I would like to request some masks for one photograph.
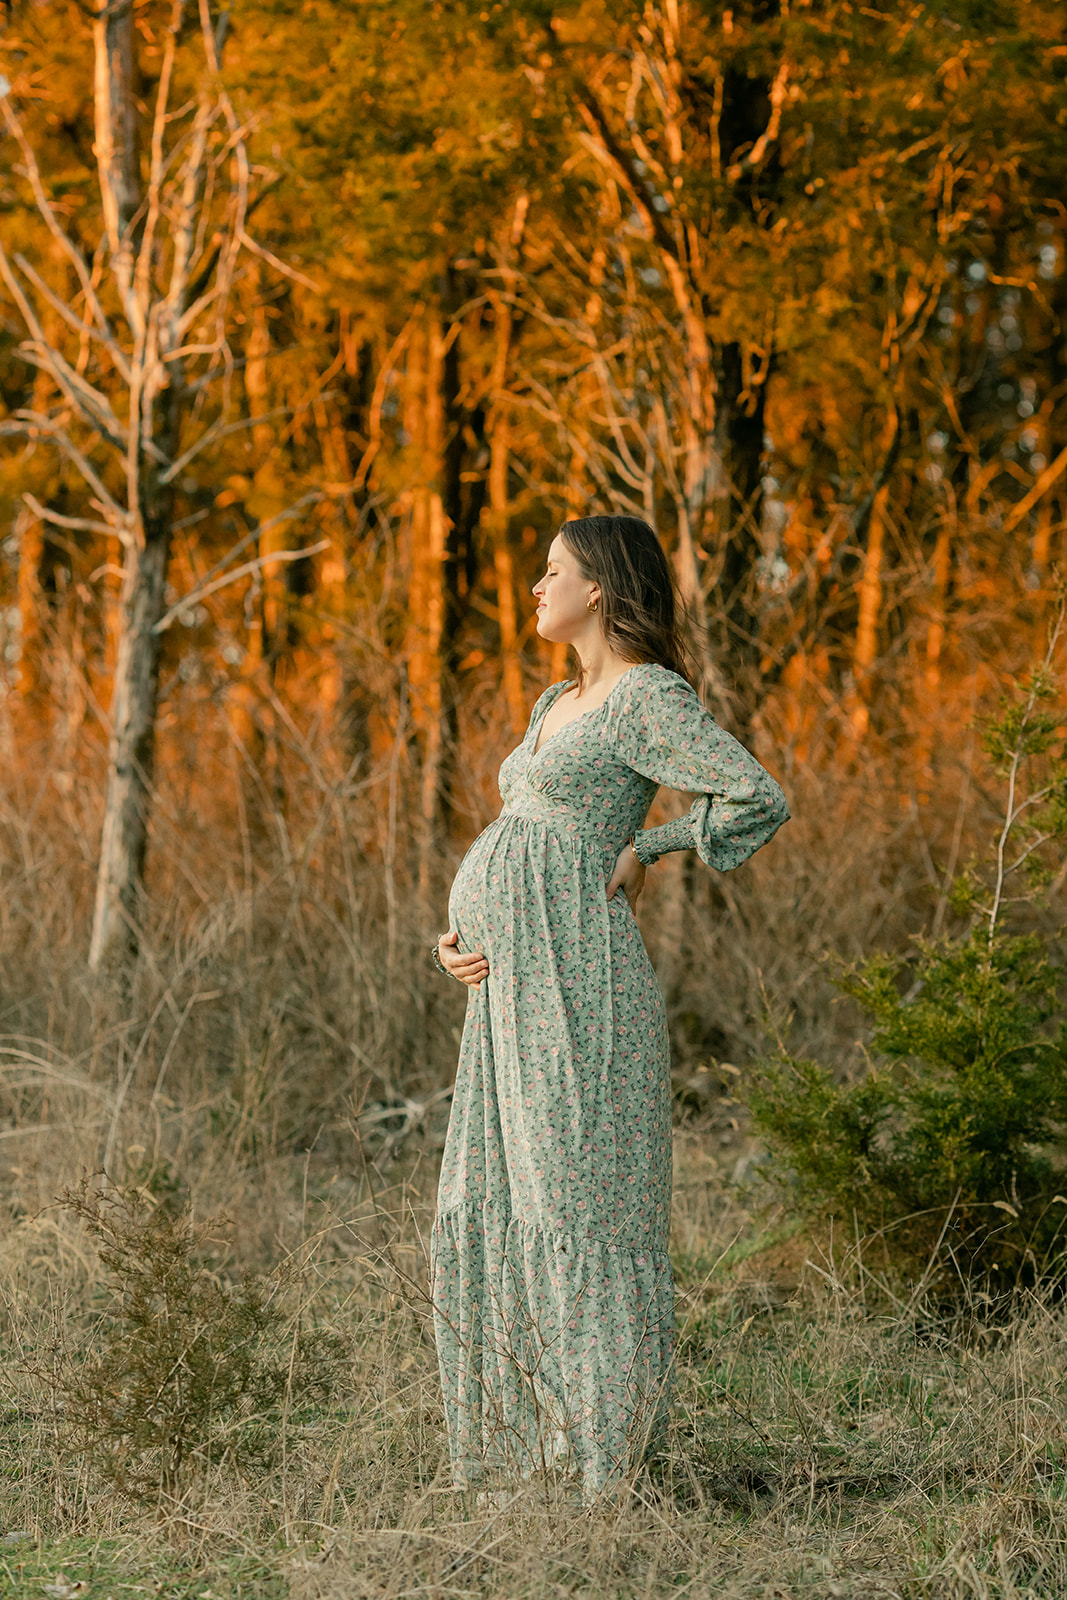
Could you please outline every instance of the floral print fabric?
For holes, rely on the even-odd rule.
[[[748,752],[716,723],[685,680],[657,663],[630,667],[599,706],[575,718],[534,750],[543,716],[569,683],[553,684],[534,705],[526,736],[499,769],[503,810],[472,844],[453,881],[448,912],[462,949],[484,951],[490,974],[469,996],[430,1246],[435,1325],[455,1483],[467,1487],[495,1471],[527,1473],[555,1465],[579,1470],[587,1499],[602,1491],[646,1449],[664,1416],[673,1346],[673,1284],[667,1251],[671,1189],[669,1045],[661,992],[626,895],[606,896],[606,884],[625,841],[641,826],[660,783],[698,795],[687,816],[638,834],[634,849],[644,862],[689,846],[720,871],[738,866],[789,817],[781,788]]]

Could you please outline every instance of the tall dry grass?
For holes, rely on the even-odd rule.
[[[154,1574],[163,1593],[273,1593],[320,1597],[492,1594],[552,1600],[561,1595],[846,1596],[1056,1597],[1067,1585],[1063,1448],[1067,1409],[1064,1314],[1035,1298],[1010,1327],[971,1326],[964,1335],[924,1323],[923,1305],[872,1309],[849,1276],[808,1244],[748,1255],[756,1222],[738,1208],[700,1126],[678,1133],[677,1225],[683,1235],[699,1217],[703,1259],[679,1257],[680,1345],[673,1421],[661,1455],[613,1504],[578,1512],[554,1484],[530,1486],[488,1509],[449,1491],[433,1348],[422,1294],[433,1172],[412,1152],[368,1183],[308,1181],[297,1194],[268,1193],[300,1263],[280,1343],[312,1328],[342,1331],[352,1340],[353,1359],[340,1368],[328,1404],[278,1417],[281,1453],[269,1474],[242,1477],[223,1462],[156,1514],[105,1492],[90,1458],[57,1454],[62,1422],[48,1379],[50,1354],[90,1337],[100,1268],[73,1218],[61,1211],[24,1219],[8,1231],[0,1267],[4,1344],[4,1528],[33,1532],[41,1546],[17,1545],[7,1557],[15,1594],[40,1592],[40,1577],[141,1585]]]
[[[713,881],[674,859],[653,876],[641,921],[669,1000],[678,1087],[674,1248],[680,1293],[677,1392],[664,1452],[615,1504],[577,1513],[551,1484],[485,1510],[449,1492],[424,1256],[465,996],[430,968],[424,947],[443,923],[446,884],[463,840],[442,861],[436,899],[419,904],[400,776],[388,765],[335,768],[310,737],[290,737],[284,801],[258,783],[216,730],[205,736],[199,782],[163,766],[154,832],[145,947],[129,998],[95,984],[84,968],[98,804],[92,741],[62,760],[7,718],[0,824],[0,1333],[1,1533],[28,1534],[0,1548],[0,1570],[14,1595],[37,1594],[61,1572],[71,1593],[291,1594],[301,1600],[400,1595],[895,1596],[1010,1600],[1067,1594],[1064,1534],[1064,1315],[1035,1296],[1010,1326],[986,1326],[980,1304],[966,1332],[932,1326],[924,1305],[867,1300],[849,1253],[791,1232],[792,1219],[762,1210],[754,1148],[728,1090],[760,1047],[763,1010],[789,1016],[796,1049],[853,1069],[865,1040],[855,1011],[835,1003],[823,956],[895,945],[944,919],[945,868],[986,825],[963,753],[944,752],[933,792],[918,796],[890,751],[815,770],[797,760],[784,776],[795,818],[773,846],[736,874]],[[233,1280],[286,1258],[293,1263],[279,1348],[317,1328],[343,1335],[353,1348],[328,1405],[279,1417],[280,1456],[260,1477],[218,1463],[179,1500],[148,1511],[107,1490],[90,1455],[64,1455],[62,1397],[49,1373],[100,1338],[102,1264],[82,1223],[55,1198],[81,1175],[105,1170],[113,1183],[137,1185],[229,1219],[219,1271]],[[491,812],[491,707],[486,708],[483,768],[471,767],[469,833]]]

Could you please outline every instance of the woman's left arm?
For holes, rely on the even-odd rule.
[[[734,737],[721,728],[685,679],[667,669],[653,665],[634,673],[632,686],[622,695],[617,727],[619,756],[630,768],[662,785],[697,795],[687,814],[655,828],[636,833],[633,850],[645,867],[673,849],[695,848],[703,861],[721,871],[734,869],[765,844],[791,815],[780,785]]]

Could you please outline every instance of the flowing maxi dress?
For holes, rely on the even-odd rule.
[[[714,869],[732,870],[768,840],[789,815],[781,787],[738,741],[720,727],[685,679],[657,663],[628,668],[602,702],[535,747],[542,719],[569,682],[554,683],[536,701],[526,734],[498,771],[503,809],[470,846],[452,884],[448,914],[462,950],[485,952],[489,977],[469,994],[430,1246],[434,1321],[455,1487],[556,1466],[580,1472],[584,1497],[593,1498],[641,1456],[663,1421],[673,1348],[675,1291],[667,1252],[671,1190],[670,1056],[662,993],[624,891],[607,900],[606,883],[629,836],[641,828],[659,784],[698,795],[687,815],[636,835],[635,851],[647,865],[668,851],[692,847]]]

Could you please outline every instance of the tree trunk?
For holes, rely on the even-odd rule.
[[[446,268],[441,277],[441,306],[447,332],[441,372],[444,439],[441,467],[441,493],[446,522],[444,597],[443,667],[448,681],[448,715],[451,720],[455,709],[454,675],[458,667],[458,641],[466,606],[468,563],[475,519],[471,518],[463,476],[465,449],[463,422],[459,399],[461,384],[460,356],[461,352],[460,330],[454,319],[466,295],[458,285],[451,270]]]
[[[757,574],[762,551],[759,535],[761,519],[761,460],[764,432],[765,385],[745,387],[741,345],[733,342],[720,346],[716,352],[715,450],[723,473],[720,518],[723,645],[730,679],[739,689],[746,704],[754,708],[759,699],[758,682],[760,649]]]
[[[927,629],[925,679],[926,688],[932,701],[936,701],[940,689],[941,673],[941,657],[946,625],[946,612],[951,564],[952,525],[947,515],[939,528],[934,555],[934,590]]]
[[[351,512],[351,498],[341,503],[331,502],[324,510],[324,523],[332,545],[316,559],[314,571],[317,602],[317,637],[312,641],[315,660],[309,664],[317,680],[317,698],[327,725],[337,733],[341,732],[344,685],[342,658],[338,650],[336,620],[344,615],[345,581],[345,555]],[[314,402],[313,409],[327,481],[338,485],[351,483],[353,474],[340,410],[336,400],[325,400],[320,396]]]
[[[872,670],[877,656],[878,631],[881,615],[885,514],[889,490],[886,483],[877,490],[871,515],[862,576],[859,589],[858,621],[853,656],[853,686],[850,718],[855,735],[860,738],[866,733],[869,723],[869,703]]]
[[[455,817],[456,772],[460,734],[458,702],[461,634],[467,612],[471,570],[475,563],[474,536],[484,498],[482,486],[477,495],[471,493],[474,486],[464,482],[465,437],[465,413],[460,403],[461,383],[460,327],[455,318],[467,294],[447,268],[441,278],[441,301],[445,336],[441,375],[442,448],[440,483],[444,528],[442,640],[440,644],[442,692],[442,760],[440,794],[443,827],[450,831]]]
[[[1060,218],[1056,274],[1049,291],[1052,330],[1047,349],[1047,368],[1044,385],[1045,397],[1034,420],[1038,431],[1037,450],[1050,464],[1057,459],[1065,442],[1064,415],[1061,398],[1067,391],[1067,343],[1063,336],[1067,323],[1067,230]],[[1047,644],[1047,611],[1053,592],[1053,571],[1055,563],[1053,540],[1054,531],[1061,535],[1061,551],[1067,501],[1063,478],[1038,503],[1032,548],[1032,580],[1037,586],[1034,632],[1034,650],[1039,659]]]
[[[163,614],[170,539],[170,519],[161,505],[153,519],[141,518],[127,554],[119,610],[119,638],[111,701],[108,781],[89,961],[91,970],[123,966],[137,952],[141,891],[146,851],[148,808],[152,780],[159,669],[162,635],[154,631]]]
[[[19,557],[17,587],[20,628],[19,638],[20,648],[18,685],[19,693],[28,699],[36,696],[44,686],[42,682],[42,615],[45,603],[41,579],[46,547],[44,524],[38,516],[23,508],[15,520],[15,531],[18,538]]]
[[[105,228],[115,271],[125,289],[129,288],[133,270],[133,241],[126,232],[141,202],[141,191],[137,143],[137,111],[135,97],[134,0],[113,0],[94,15],[94,88],[95,146]]]
[[[490,522],[497,592],[505,698],[512,732],[521,732],[526,722],[521,669],[518,653],[518,635],[513,562],[508,533],[507,496],[506,486],[509,446],[509,432],[506,418],[497,418],[492,434],[490,476]]]
[[[265,761],[270,791],[280,803],[282,783],[270,698],[278,665],[288,643],[288,594],[284,567],[266,560],[272,553],[286,548],[290,529],[285,522],[272,522],[285,503],[276,457],[277,443],[275,428],[269,417],[271,398],[269,378],[270,333],[262,272],[259,276],[259,297],[252,313],[252,326],[248,337],[244,377],[254,455],[252,490],[245,508],[254,525],[272,524],[259,536],[257,554],[263,563],[255,582],[240,680],[230,692],[230,725],[235,737],[255,762]]]
[[[566,515],[568,519],[579,519],[588,514],[590,497],[589,477],[586,465],[589,453],[590,431],[587,418],[595,406],[599,387],[594,372],[587,367],[578,377],[578,400],[571,432],[572,441],[571,462],[565,490]],[[589,265],[589,281],[590,293],[585,306],[585,324],[594,338],[603,316],[602,290],[607,258],[606,250],[599,245],[593,252]]]
[[[526,722],[521,666],[518,651],[518,632],[513,561],[509,535],[508,473],[510,450],[510,432],[506,390],[515,317],[510,303],[497,293],[490,293],[495,322],[494,357],[490,383],[491,402],[487,427],[490,451],[489,478],[489,505],[483,513],[484,524],[491,544],[496,582],[504,690],[511,732],[521,732]],[[515,259],[520,258],[529,207],[528,195],[521,194],[516,202],[508,235],[501,240],[498,261],[506,290],[515,291]]]
[[[20,624],[19,693],[31,699],[46,689],[48,676],[45,666],[45,614],[48,603],[46,584],[54,591],[54,567],[45,522],[27,507],[16,517],[16,531],[19,535],[18,598]],[[49,464],[47,484],[36,485],[38,494],[50,510],[67,511],[66,464]],[[53,380],[42,366],[35,373],[31,399],[31,409],[40,415],[47,411],[54,388]],[[45,306],[41,319],[46,337],[51,341],[61,334],[61,320],[52,306]],[[54,240],[48,255],[52,269],[65,283],[67,261]],[[109,582],[105,592],[113,592]]]
[[[91,970],[125,965],[138,944],[139,906],[146,850],[148,807],[153,764],[161,635],[155,631],[164,611],[173,491],[158,484],[158,474],[134,441],[130,463],[130,509],[118,619],[115,664],[111,697],[108,777],[89,960]],[[133,3],[120,0],[94,17],[94,89],[95,143],[102,207],[112,266],[124,299],[131,294],[134,253],[130,227],[141,198],[137,146],[137,111],[134,92]],[[136,382],[131,391],[129,424],[135,440],[140,440],[142,391]],[[173,416],[173,387],[168,396],[168,409]],[[172,385],[181,381],[174,371]]]
[[[952,562],[952,537],[954,518],[946,505],[933,552],[932,592],[926,614],[925,660],[922,670],[922,682],[916,686],[921,709],[918,737],[915,742],[915,775],[916,797],[919,804],[927,805],[933,792],[934,769],[933,750],[941,725],[940,690],[941,686],[941,660],[947,622],[948,596]]]
[[[405,424],[415,446],[415,483],[411,493],[411,581],[407,654],[412,714],[420,750],[418,881],[420,899],[426,904],[434,891],[433,870],[439,835],[443,745],[441,659],[444,612],[445,515],[439,487],[443,452],[443,412],[441,392],[445,343],[439,314],[435,311],[411,341]]]
[[[595,410],[599,389],[595,374],[588,369],[579,375],[578,386],[579,399],[571,429],[572,444],[570,468],[565,489],[566,519],[578,520],[590,513],[591,492],[587,465],[591,437],[587,417]],[[590,257],[589,272],[590,293],[585,306],[585,323],[594,337],[603,317],[602,291],[607,260],[607,251],[599,245]],[[541,645],[548,655],[550,684],[563,680],[567,672],[569,646],[564,641]],[[547,554],[547,545],[541,557],[541,571]]]
[[[275,426],[269,415],[271,404],[269,361],[271,343],[267,304],[261,299],[254,309],[245,378],[255,458],[252,510],[260,523],[271,522],[284,503],[285,491],[277,457],[279,448]],[[262,652],[271,682],[288,645],[288,588],[284,566],[269,562],[270,555],[287,547],[291,531],[285,523],[276,523],[259,537],[258,553],[263,563],[261,575]],[[266,281],[260,272],[260,295],[266,291]]]

